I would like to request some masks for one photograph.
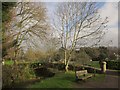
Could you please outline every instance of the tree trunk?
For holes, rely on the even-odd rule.
[[[65,65],[65,71],[68,72],[68,65],[69,64]]]
[[[64,54],[65,58],[64,56],[64,63],[66,67],[67,61],[67,51],[65,50]]]
[[[65,57],[64,58],[65,70],[67,72],[68,72],[68,68],[67,55],[67,51],[65,49],[64,55]]]
[[[14,55],[14,65],[18,64],[17,63],[16,56],[17,58],[17,52],[15,50]]]
[[[68,72],[69,71],[68,67],[69,69],[69,63],[71,59],[71,57],[70,55],[66,63],[65,67],[65,71]]]
[[[69,71],[68,67],[69,69],[69,63],[71,59],[71,52],[68,56],[70,57],[67,58],[67,53],[65,49],[65,71],[68,72]]]

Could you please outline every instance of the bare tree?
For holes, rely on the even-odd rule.
[[[16,42],[15,48],[16,46],[15,53],[15,58],[17,54],[18,53],[19,49],[23,48],[22,45],[30,45],[32,46],[37,44],[34,42],[38,42],[37,41],[42,39],[45,38],[46,33],[46,29],[47,31],[49,27],[46,20],[47,16],[46,15],[46,9],[44,5],[44,3],[27,2],[17,2],[16,6],[12,9],[11,10],[12,15],[12,19],[10,23],[6,25],[10,27],[8,28],[6,34],[9,35],[7,36],[12,35],[13,39],[17,41]]]
[[[98,3],[92,2],[69,2],[65,3],[60,3],[57,7],[56,11],[55,12],[55,17],[53,25],[54,29],[57,30],[57,34],[59,34],[59,38],[61,43],[61,47],[65,48],[64,49],[64,58],[65,70],[68,71],[68,66],[70,62],[72,53],[78,45],[79,46],[83,46],[87,45],[92,46],[96,45],[100,42],[103,37],[105,33],[106,27],[107,25],[105,24],[109,21],[107,21],[107,17],[104,19],[101,18],[99,12],[98,13],[99,8]]]

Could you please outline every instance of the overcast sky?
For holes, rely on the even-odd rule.
[[[108,44],[108,42],[111,47],[111,45],[114,46],[118,46],[118,3],[116,2],[105,2],[103,3],[102,1],[101,5],[100,12],[102,18],[105,18],[107,16],[109,21],[108,24],[108,32],[107,32],[105,37],[104,44]],[[48,14],[51,20],[54,16],[54,13],[53,12],[55,8],[57,3],[55,2],[47,2],[46,5],[48,10]],[[112,39],[112,43],[110,42]]]

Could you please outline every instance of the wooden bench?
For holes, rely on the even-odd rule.
[[[81,80],[85,80],[92,77],[94,75],[89,73],[88,74],[87,70],[81,70],[79,71],[75,71],[76,81]]]

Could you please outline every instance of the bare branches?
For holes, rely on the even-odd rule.
[[[9,28],[6,29],[5,34],[6,36],[10,36],[11,39],[10,40],[8,39],[9,42],[12,46],[11,42],[16,41],[16,44],[14,46],[16,50],[15,49],[15,53],[18,52],[21,47],[25,45],[27,46],[30,45],[33,47],[33,46],[38,43],[32,43],[33,41],[36,42],[36,40],[38,40],[37,42],[40,40],[46,39],[46,33],[47,35],[46,31],[50,28],[49,27],[48,23],[46,19],[47,18],[46,13],[46,8],[45,8],[43,3],[26,2],[17,2],[15,7],[10,10],[10,13],[12,13],[12,16],[10,21],[7,25],[7,28],[9,25]],[[6,44],[10,45],[7,43],[6,43]],[[6,46],[5,44],[4,47]]]
[[[19,42],[19,46],[23,40],[22,38],[25,38],[26,34],[27,36],[31,34],[30,33],[38,37],[46,36],[44,35],[46,34],[45,31],[50,26],[48,26],[46,20],[45,22],[46,18],[45,7],[44,8],[43,4],[39,3],[23,2],[19,2],[14,10],[16,11],[15,19],[12,23],[14,24],[12,28],[13,29],[14,27],[14,31],[12,32],[16,33],[20,33],[18,34],[17,35]],[[48,27],[46,27],[47,25]],[[30,34],[27,34],[28,33]]]
[[[61,38],[62,47],[63,46],[64,46],[65,50],[69,48],[70,49],[70,53],[69,53],[70,55],[75,48],[77,44],[81,41],[83,41],[80,43],[84,43],[83,39],[84,40],[89,41],[90,38],[92,38],[93,42],[95,41],[97,42],[94,45],[97,43],[99,43],[104,35],[103,33],[106,28],[107,18],[104,20],[101,18],[99,12],[98,14],[98,10],[97,3],[93,2],[72,2],[74,3],[69,2],[67,3],[62,3],[58,6],[55,14],[58,22],[60,23],[57,23],[56,21],[55,25],[57,25],[57,28],[56,28]],[[66,60],[66,63],[70,62],[68,61],[70,60]],[[93,43],[92,42],[88,42],[91,43]]]

